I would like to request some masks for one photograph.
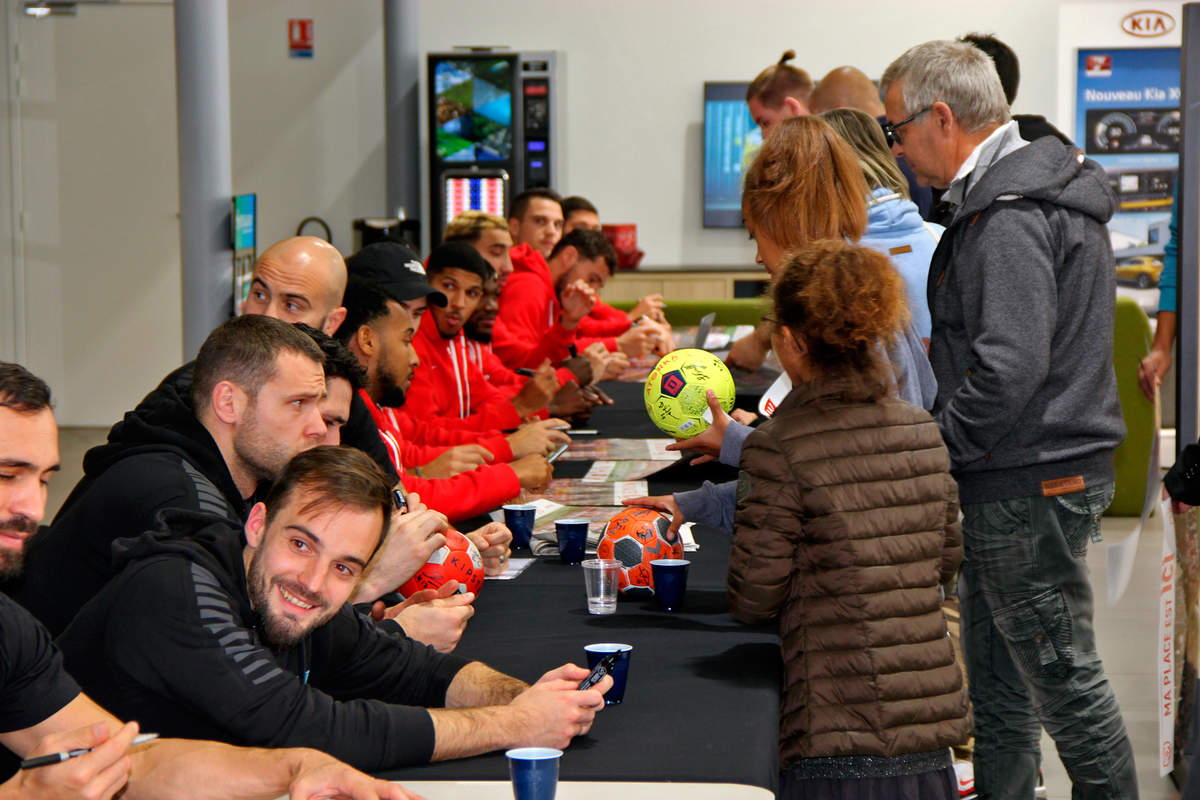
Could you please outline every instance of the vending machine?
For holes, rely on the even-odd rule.
[[[446,223],[464,210],[475,209],[505,217],[512,197],[528,188],[556,186],[557,168],[563,156],[559,120],[561,111],[563,55],[556,52],[513,52],[502,49],[466,48],[452,52],[428,54],[428,105],[431,244],[440,243]]]

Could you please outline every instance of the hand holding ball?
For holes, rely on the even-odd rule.
[[[733,407],[735,392],[733,378],[725,364],[713,354],[703,350],[690,348],[673,351],[661,359],[646,380],[644,398],[648,416],[660,430],[676,438],[690,438],[703,432],[711,422],[711,414],[706,396],[708,390],[714,390],[723,410],[727,412]]]
[[[404,597],[410,597],[423,589],[437,589],[450,580],[459,581],[459,593],[471,592],[477,594],[482,587],[484,580],[484,563],[477,547],[464,534],[449,528],[446,532],[446,544],[433,553],[426,563],[407,581],[397,591]]]

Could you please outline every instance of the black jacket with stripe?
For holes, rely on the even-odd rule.
[[[279,652],[266,646],[247,592],[241,529],[214,515],[166,510],[161,517],[162,529],[114,544],[114,560],[121,571],[81,612],[58,640],[68,670],[92,698],[122,719],[137,719],[142,728],[172,737],[212,739],[245,746],[318,748],[365,771],[426,763],[434,751],[434,726],[426,708],[443,706],[448,685],[468,660],[444,654],[404,636],[395,625],[378,626],[346,604],[329,622],[293,647]]]
[[[86,602],[113,576],[112,544],[116,539],[136,536],[155,527],[157,513],[170,507],[213,513],[240,523],[249,511],[216,444],[195,415],[190,398],[191,368],[176,371],[110,430],[107,443],[90,449],[83,460],[84,476],[74,488],[50,526],[42,528],[30,543],[23,579],[6,589],[57,637]]]

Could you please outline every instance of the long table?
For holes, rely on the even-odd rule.
[[[622,596],[614,616],[588,615],[581,567],[561,565],[556,557],[539,560],[513,581],[488,581],[475,603],[476,612],[456,651],[528,681],[565,662],[585,663],[582,646],[595,642],[624,642],[634,646],[625,703],[602,710],[588,735],[576,738],[561,759],[560,771],[563,781],[663,781],[742,784],[774,791],[777,783],[778,710],[781,673],[779,644],[774,625],[747,626],[731,618],[724,595],[731,536],[717,529],[697,525],[698,552],[692,553],[685,609],[669,613],[659,611],[651,597]],[[384,776],[402,781],[427,780],[491,781],[507,779],[507,762],[501,752],[471,758],[388,772]],[[646,419],[637,384],[605,385],[619,405],[597,410],[591,423],[606,436],[658,436]],[[721,479],[732,472],[718,465],[692,469],[680,463],[649,479],[652,494],[694,487],[700,478]],[[560,462],[556,467],[557,477],[578,477],[587,469],[587,462]]]

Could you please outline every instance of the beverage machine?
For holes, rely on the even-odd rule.
[[[428,156],[430,183],[430,243],[439,244],[447,222],[463,211],[473,208],[506,218],[511,198],[530,187],[557,187],[558,166],[563,157],[561,128],[563,54],[555,52],[512,52],[503,48],[469,48],[428,55]]]

